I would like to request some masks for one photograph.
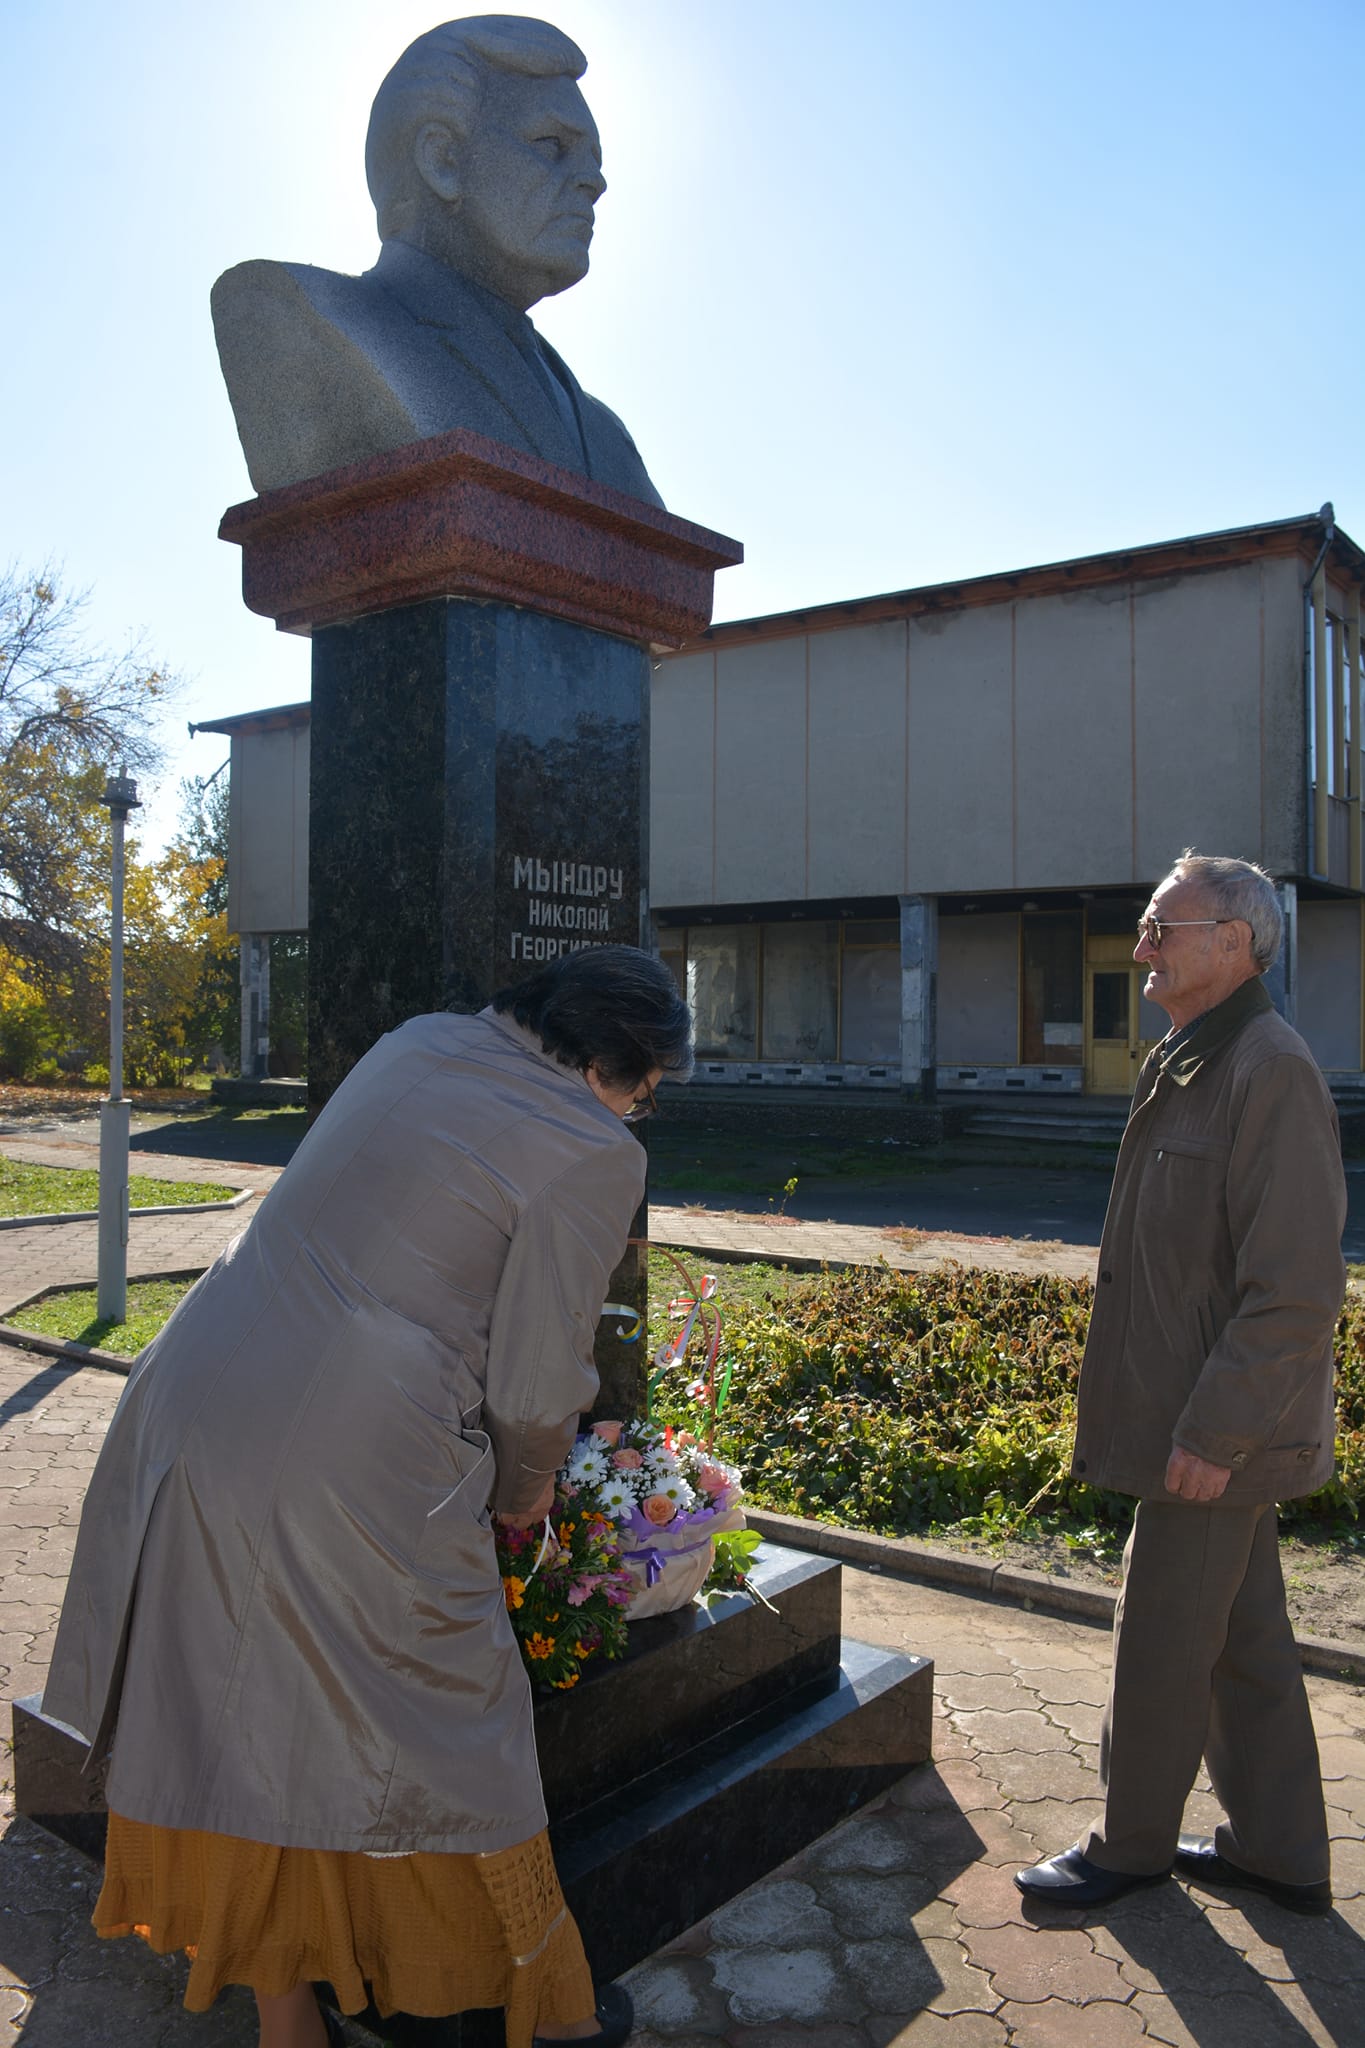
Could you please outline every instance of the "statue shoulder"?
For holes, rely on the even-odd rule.
[[[602,401],[585,392],[580,389],[584,427],[594,459],[592,473],[600,480],[662,510],[668,509],[649,476],[632,436],[619,416]]]
[[[253,486],[260,492],[317,475],[415,437],[411,418],[377,365],[369,337],[383,313],[377,289],[369,280],[302,264],[253,259],[224,272],[212,289],[211,304],[218,353]]]
[[[220,276],[210,293],[216,332],[225,321],[253,320],[268,324],[315,319],[336,320],[361,309],[373,290],[365,279],[304,264],[258,259],[240,263]]]

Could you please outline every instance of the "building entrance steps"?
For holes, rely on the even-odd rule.
[[[1028,1094],[954,1090],[943,1095],[960,1119],[963,1136],[1043,1140],[1056,1144],[1107,1145],[1117,1149],[1127,1121],[1130,1098],[1077,1094]]]

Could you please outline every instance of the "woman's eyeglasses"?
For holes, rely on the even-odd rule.
[[[638,1124],[657,1112],[658,1104],[652,1087],[647,1079],[643,1082],[644,1096],[636,1100],[625,1114],[623,1121],[628,1124]]]

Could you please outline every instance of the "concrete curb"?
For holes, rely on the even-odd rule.
[[[144,1217],[185,1216],[236,1209],[255,1197],[257,1190],[246,1188],[227,1200],[208,1202],[130,1207],[130,1219]],[[98,1221],[98,1209],[73,1212],[48,1212],[34,1215],[0,1218],[0,1231],[42,1225]]]
[[[78,1363],[97,1366],[127,1375],[134,1361],[97,1347],[82,1345],[72,1340],[59,1340],[0,1321],[0,1343],[58,1358],[66,1358]]]
[[[95,1346],[85,1346],[76,1341],[53,1338],[0,1320],[0,1344],[114,1371],[127,1376],[136,1360]],[[156,1273],[129,1276],[131,1281],[197,1280],[205,1269],[201,1264],[190,1268],[172,1269]],[[81,1283],[62,1283],[39,1291],[12,1306],[10,1313],[42,1300],[49,1294],[70,1291],[70,1287]]]
[[[672,1242],[662,1238],[650,1237],[650,1248],[668,1249],[681,1257],[691,1257],[694,1261],[714,1265],[737,1264],[762,1264],[799,1272],[842,1272],[856,1269],[879,1270],[879,1263],[864,1259],[845,1259],[773,1252],[765,1246],[731,1247]]]
[[[904,1538],[889,1538],[746,1506],[746,1520],[759,1534],[796,1549],[989,1598],[1013,1600],[1025,1608],[1111,1625],[1117,1594],[1100,1587],[1072,1583],[1047,1574],[979,1559]],[[1297,1636],[1304,1669],[1316,1675],[1365,1682],[1365,1649],[1310,1635]]]

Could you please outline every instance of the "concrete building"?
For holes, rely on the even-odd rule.
[[[1254,858],[1280,878],[1288,941],[1271,992],[1341,1086],[1360,1085],[1365,1062],[1361,601],[1365,554],[1323,513],[999,575],[717,626],[656,666],[652,708],[651,894],[661,950],[686,988],[697,1018],[700,1081],[748,1087],[1126,1094],[1166,1018],[1141,998],[1133,928],[1153,885],[1185,845]],[[306,705],[205,726],[232,735],[231,926],[248,936],[300,929],[306,914]]]

